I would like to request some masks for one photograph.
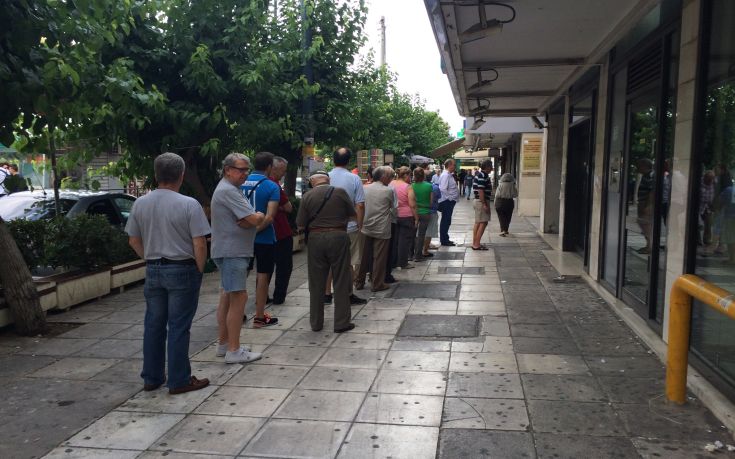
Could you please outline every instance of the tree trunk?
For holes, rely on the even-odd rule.
[[[3,260],[0,264],[0,281],[3,285],[5,299],[13,319],[16,332],[21,335],[34,335],[42,333],[46,330],[45,312],[42,310],[36,288],[33,282],[31,274],[4,220],[0,217],[0,251],[3,255]]]
[[[196,159],[194,153],[194,149],[190,149],[182,156],[186,163],[186,166],[184,176],[184,181],[191,189],[194,194],[194,198],[198,200],[204,209],[208,217],[210,213],[211,197],[207,192],[199,177]]]

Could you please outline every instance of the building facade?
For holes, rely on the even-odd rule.
[[[538,202],[539,230],[554,240],[559,250],[576,254],[586,277],[607,299],[628,305],[663,342],[667,340],[668,298],[673,281],[683,273],[693,273],[735,293],[735,195],[731,170],[735,170],[735,2],[724,0],[591,0],[586,2],[526,0],[504,3],[424,0],[459,111],[470,120],[514,117],[531,118],[544,129],[538,179],[541,192]],[[735,323],[702,305],[694,304],[690,362],[729,399],[735,401]],[[516,165],[522,187],[524,157],[511,160]],[[534,158],[525,165],[536,165]]]

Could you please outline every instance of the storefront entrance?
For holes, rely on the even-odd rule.
[[[678,34],[674,31],[663,36],[615,69],[612,79],[610,126],[605,178],[605,227],[602,272],[603,284],[659,329],[663,318],[663,306],[666,263],[666,239],[671,188],[670,170],[673,151],[674,104],[676,67],[672,64],[664,67],[663,62],[679,62],[674,56],[678,49]]]

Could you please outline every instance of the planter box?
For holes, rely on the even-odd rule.
[[[70,309],[70,307],[89,300],[101,297],[110,293],[110,268],[105,270],[89,273],[83,273],[75,272],[52,276],[56,283],[57,303],[56,308],[62,310]]]
[[[293,252],[296,252],[305,249],[304,234],[302,233],[298,233],[293,235]]]
[[[144,279],[145,278],[146,264],[145,260],[137,260],[130,262],[112,267],[110,278],[110,289],[123,289],[126,285],[134,283]]]
[[[42,309],[45,311],[55,308],[57,304],[56,282],[43,280],[33,280],[39,295],[39,299]],[[2,308],[0,308],[0,327],[4,327],[12,323],[13,321],[6,303],[4,297],[2,299]]]

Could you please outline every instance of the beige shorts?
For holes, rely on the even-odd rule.
[[[483,206],[481,200],[474,199],[475,221],[477,223],[485,223],[490,221],[491,215],[489,203],[488,204],[487,211]]]
[[[362,247],[364,238],[363,234],[359,231],[355,231],[348,234],[350,241],[351,265],[355,266],[360,265],[362,256]]]

